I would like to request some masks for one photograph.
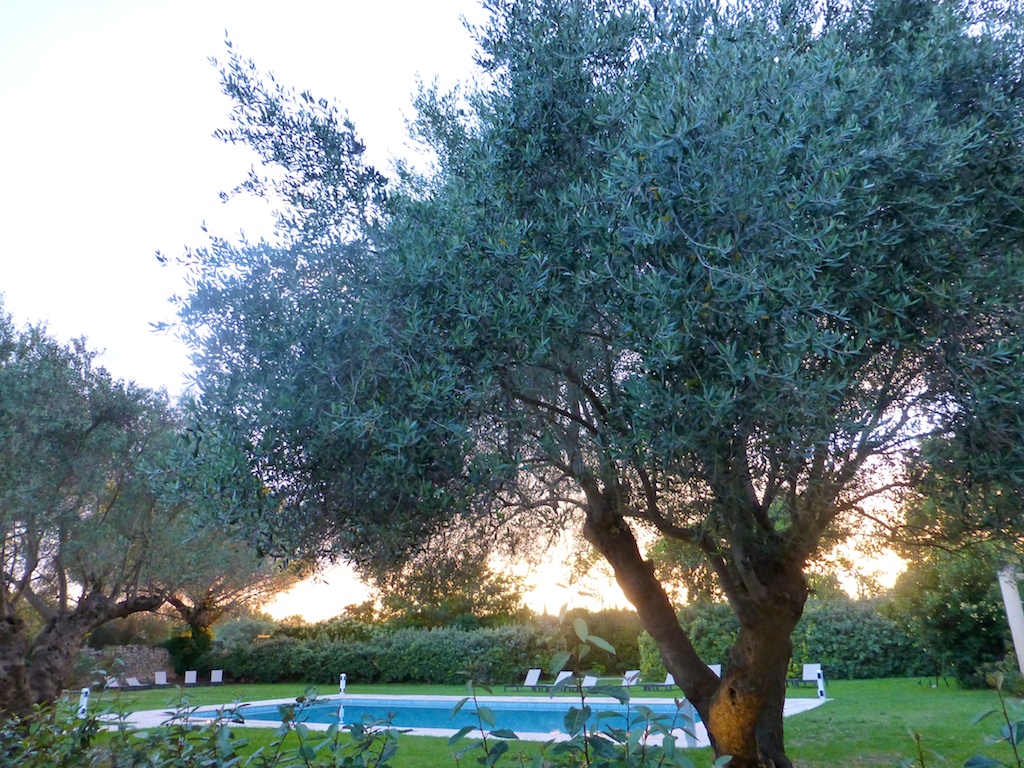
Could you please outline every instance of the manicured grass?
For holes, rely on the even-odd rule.
[[[915,679],[862,681],[828,681],[829,702],[814,710],[785,720],[787,749],[799,768],[891,768],[917,753],[911,731],[920,733],[929,766],[960,766],[973,754],[983,754],[1006,761],[1011,759],[1008,746],[988,743],[999,730],[1000,722],[992,717],[973,727],[970,722],[981,712],[999,705],[994,691],[964,691],[940,681],[937,687]],[[237,698],[244,701],[293,698],[303,692],[303,685],[226,685],[218,687],[197,687],[183,692],[194,705],[226,704]],[[402,735],[396,768],[452,765],[451,750],[444,739]],[[371,686],[352,685],[348,693],[464,695],[464,686],[391,685]],[[121,693],[121,702],[128,710],[161,709],[174,699],[179,689]],[[243,735],[257,746],[270,742],[272,733],[246,729]],[[693,750],[691,756],[698,768],[711,765],[710,750]],[[634,692],[637,697],[673,698],[672,692]],[[795,689],[790,695],[814,697],[813,689]],[[547,695],[512,691],[510,695]],[[942,755],[946,761],[940,763],[930,752]],[[523,745],[530,754],[538,747]],[[322,693],[334,693],[336,689],[324,689]],[[493,693],[502,694],[501,685]]]
[[[990,717],[978,725],[970,725],[977,714],[999,706],[995,691],[966,691],[940,681],[937,687],[931,687],[931,682],[912,679],[829,682],[828,691],[831,701],[821,707],[786,721],[787,750],[801,768],[822,768],[840,765],[852,768],[893,768],[901,759],[914,757],[917,749],[911,732],[920,733],[928,764],[961,767],[967,758],[979,753],[1008,762],[1012,757],[1006,744],[988,744],[990,737],[999,733],[1000,721]],[[946,759],[941,764],[931,753],[937,753]]]

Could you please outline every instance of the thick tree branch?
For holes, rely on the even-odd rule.
[[[509,390],[510,395],[516,400],[553,416],[560,416],[569,422],[579,425],[595,436],[600,434],[597,427],[577,414],[571,412],[563,408],[546,402],[538,398],[516,390]]]

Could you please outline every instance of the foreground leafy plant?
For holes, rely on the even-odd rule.
[[[1003,677],[1000,672],[993,676],[992,681],[999,697],[1000,708],[991,709],[979,714],[974,720],[972,724],[976,724],[992,715],[1000,715],[1004,722],[1000,736],[995,741],[1003,741],[1010,745],[1013,754],[1014,762],[1010,763],[1004,763],[983,755],[976,755],[965,761],[964,768],[995,768],[1013,766],[1020,768],[1024,765],[1021,756],[1020,745],[1024,739],[1024,717],[1018,712],[1014,712],[1003,692]]]
[[[251,752],[249,739],[239,738],[232,726],[244,724],[243,710],[237,704],[217,710],[213,717],[196,722],[197,708],[185,696],[178,699],[162,726],[144,730],[134,729],[118,701],[96,705],[85,717],[78,717],[77,704],[64,697],[50,707],[37,707],[29,718],[13,718],[0,724],[0,765],[17,765],[21,768],[58,768],[142,766],[149,768],[191,768],[195,766],[247,766],[265,768],[389,768],[397,750],[398,730],[383,720],[343,726],[333,722],[325,731],[313,731],[302,720],[302,713],[317,700],[315,692],[307,691],[292,704],[280,706],[281,724],[270,743]]]
[[[671,717],[655,713],[645,705],[632,706],[630,693],[625,687],[600,685],[588,689],[580,685],[581,707],[570,707],[565,718],[565,727],[570,738],[565,741],[547,744],[548,753],[554,760],[551,765],[584,766],[591,768],[617,768],[625,766],[675,766],[679,768],[694,768],[694,764],[678,746],[676,732],[681,726],[685,729],[693,727],[693,721],[683,713],[687,702],[676,699],[676,713]],[[625,712],[615,710],[595,711],[587,702],[587,696],[608,695],[626,707]],[[714,762],[714,767],[727,765],[731,757],[723,756]],[[661,737],[659,742],[650,737]]]
[[[544,743],[539,754],[528,760],[534,767],[581,766],[588,768],[661,767],[694,768],[693,762],[677,747],[676,731],[693,727],[693,708],[684,701],[676,699],[676,713],[670,717],[656,713],[647,706],[632,706],[629,690],[623,685],[585,684],[583,662],[595,647],[614,655],[615,648],[602,638],[591,634],[585,620],[577,617],[571,621],[575,637],[571,649],[556,653],[549,668],[553,675],[570,666],[575,673],[551,687],[551,695],[575,689],[580,705],[568,707],[563,723],[568,739]],[[457,766],[466,755],[479,750],[478,763],[487,766],[498,765],[509,750],[508,740],[519,738],[513,731],[495,728],[496,722],[493,711],[479,702],[477,691],[491,692],[489,688],[468,681],[467,696],[461,699],[452,710],[452,717],[472,701],[475,706],[481,738],[468,743],[454,755]],[[609,696],[623,706],[625,710],[596,710],[589,702],[595,696]],[[466,725],[449,740],[450,745],[459,744],[475,728]],[[528,759],[524,752],[509,757],[523,766]],[[723,756],[713,766],[725,766],[731,758]],[[560,622],[566,622],[566,609],[564,605],[560,613]],[[493,730],[485,731],[485,725]]]
[[[509,741],[518,739],[517,735],[509,729],[497,729],[493,709],[480,703],[477,692],[479,689],[490,696],[492,690],[487,686],[476,683],[471,679],[467,679],[467,696],[462,698],[450,712],[453,719],[468,703],[472,701],[477,721],[477,726],[464,726],[449,738],[448,745],[453,746],[465,741],[467,736],[476,729],[480,734],[480,738],[471,740],[454,753],[455,765],[461,765],[462,758],[474,751],[482,752],[477,761],[482,765],[494,766],[509,750]],[[526,756],[521,752],[516,756],[519,764],[525,764]]]
[[[914,758],[901,760],[899,764],[899,768],[927,768],[927,764],[925,758],[926,751],[923,744],[923,740],[921,734],[916,731],[910,731],[911,736],[915,742],[916,754]],[[940,762],[944,761],[941,755],[930,750],[926,750],[930,754]]]

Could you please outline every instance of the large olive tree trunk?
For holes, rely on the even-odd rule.
[[[620,587],[636,609],[642,623],[659,646],[665,665],[705,723],[716,756],[731,755],[731,768],[793,768],[784,748],[783,715],[787,671],[792,651],[791,634],[802,613],[807,594],[806,584],[799,566],[768,569],[772,577],[757,597],[735,594],[729,596],[741,626],[737,642],[731,651],[721,680],[696,653],[650,563],[642,559],[634,535],[621,516],[594,508],[592,503],[583,534],[610,563]]]
[[[164,596],[160,594],[134,596],[118,601],[98,592],[86,594],[72,609],[53,613],[38,634],[30,638],[26,623],[16,616],[7,617],[0,627],[0,715],[29,716],[34,705],[53,703],[68,685],[77,654],[89,632],[106,622],[135,613],[156,610],[164,601]]]
[[[711,701],[707,723],[718,753],[733,755],[732,766],[792,766],[785,753],[783,722],[787,670],[792,653],[791,634],[796,622],[790,618],[793,607],[779,600],[778,611],[761,610],[756,617],[743,616],[743,610],[737,611],[740,621],[739,637],[730,652],[721,683]]]
[[[24,620],[9,608],[0,619],[0,717],[5,714],[24,715],[30,711],[32,702],[28,684],[27,661],[28,640],[26,633]]]

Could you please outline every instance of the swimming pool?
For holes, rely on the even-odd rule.
[[[322,698],[298,711],[297,720],[309,724],[329,724],[337,722],[351,724],[367,721],[389,721],[394,727],[419,731],[455,731],[465,726],[478,727],[477,708],[471,700],[453,717],[451,713],[460,697],[381,697],[348,694]],[[565,733],[565,717],[571,707],[579,707],[579,700],[570,698],[502,697],[480,697],[478,705],[489,709],[493,715],[494,726],[484,725],[487,730],[508,729],[521,736],[527,734],[551,736]],[[635,715],[638,703],[648,708],[657,716],[665,718],[665,723],[692,730],[694,725],[688,718],[696,718],[690,706],[678,711],[675,703],[664,699],[649,700],[641,702],[633,701],[629,711]],[[600,712],[601,722],[619,728],[626,727],[626,707],[611,699],[594,697],[587,701],[594,711],[587,727],[593,726]],[[280,703],[255,703],[240,706],[239,712],[247,724],[280,723]],[[207,708],[196,712],[193,717],[208,718],[216,716],[216,710]]]

